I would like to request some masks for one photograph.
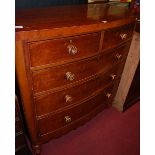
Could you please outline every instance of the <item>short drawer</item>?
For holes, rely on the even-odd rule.
[[[30,62],[31,67],[39,66],[48,64],[52,64],[64,62],[76,59],[93,55],[98,52],[99,48],[100,40],[100,33],[94,33],[90,34],[71,37],[66,38],[49,40],[43,41],[33,42],[29,43],[30,61],[32,62]]]
[[[100,61],[100,66],[103,66],[103,70],[107,70],[108,68],[115,67],[117,64],[123,62],[121,61],[125,61],[130,47],[131,41],[128,42],[116,48],[105,51],[102,54],[101,52]]]
[[[100,74],[97,78],[90,80],[80,85],[77,85],[73,87],[57,92],[51,93],[46,95],[42,95],[36,98],[35,99],[36,108],[36,112],[38,116],[53,112],[54,111],[63,108],[67,106],[70,106],[74,104],[77,104],[77,102],[80,102],[85,99],[95,94],[103,89],[104,87],[112,82],[113,82],[120,77],[120,74],[122,70],[119,66],[121,65],[118,65],[113,68],[109,70],[108,71],[108,72]]]
[[[127,25],[113,29],[107,30],[105,32],[103,42],[102,50],[108,49],[118,45],[119,44],[124,42],[125,41],[126,41],[132,37],[133,32],[135,24],[136,23],[132,23],[132,24]]]
[[[75,82],[91,76],[97,73],[101,70],[101,66],[99,66],[98,57],[97,55],[96,57],[89,59],[87,59],[72,63],[64,65],[53,67],[46,69],[38,71],[33,71],[32,76],[33,74],[33,85],[34,93],[36,93],[48,90],[59,87],[61,86],[61,87]]]
[[[39,120],[38,121],[38,127],[40,135],[46,134],[50,132],[52,132],[69,124],[77,120],[86,115],[102,104],[104,104],[106,108],[108,105],[108,100],[109,98],[109,101],[112,96],[111,91],[112,93],[113,87],[113,85],[110,85],[110,86],[103,90],[104,91],[95,97],[87,101],[86,102],[73,107],[53,115],[49,115],[48,117],[43,118]]]

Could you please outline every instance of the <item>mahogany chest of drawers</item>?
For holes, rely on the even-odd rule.
[[[40,9],[20,10],[16,12],[16,74],[23,103],[22,104],[29,131],[30,141],[31,141],[34,154],[41,154],[40,145],[51,139],[62,135],[83,124],[89,120],[99,112],[111,105],[116,92],[130,46],[132,35],[135,25],[135,18],[127,8],[117,7],[111,7],[105,4],[91,4],[87,5],[59,7],[55,7]]]

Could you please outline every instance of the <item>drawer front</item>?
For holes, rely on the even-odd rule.
[[[103,69],[103,70],[107,70],[109,68],[113,67],[117,64],[122,62],[122,61],[126,60],[127,55],[130,47],[130,43],[132,43],[130,41],[125,44],[120,46],[120,47],[110,50],[103,52],[102,53],[100,57],[100,66],[104,66]]]
[[[105,31],[103,42],[102,50],[108,49],[118,45],[118,44],[122,43],[127,40],[131,38],[132,36],[132,35],[134,28],[135,24],[133,24],[135,23],[124,26],[118,28],[112,29]]]
[[[62,86],[73,83],[79,80],[81,80],[88,77],[93,75],[97,73],[101,70],[101,66],[99,66],[98,57],[95,57],[95,58],[87,60],[77,61],[79,62],[72,63],[65,65],[58,66],[43,70],[33,72],[33,85],[34,93],[36,93],[44,91]]]
[[[39,66],[48,64],[52,64],[69,61],[73,59],[84,57],[86,57],[90,55],[92,55],[98,52],[99,48],[100,38],[100,33],[95,33],[91,34],[78,36],[65,38],[49,40],[36,42],[30,43],[29,44],[30,57],[31,63],[31,67]]]
[[[77,103],[78,102],[80,102],[85,99],[95,94],[100,91],[108,84],[115,81],[115,80],[119,78],[121,70],[121,69],[118,64],[116,67],[109,70],[108,72],[104,73],[103,73],[98,77],[92,80],[90,80],[80,85],[77,85],[73,87],[57,92],[55,92],[51,94],[45,95],[35,98],[36,110],[37,116],[43,115],[65,107],[66,106],[70,106]]]
[[[45,118],[38,120],[38,127],[40,135],[46,134],[53,131],[63,127],[77,120],[86,115],[92,111],[97,107],[102,104],[105,104],[105,107],[108,106],[108,99],[110,99],[112,97],[111,94],[113,87],[113,85],[112,85],[105,89],[104,90],[104,91],[95,97],[87,101],[86,102],[71,108],[67,110],[61,112],[54,115],[51,115]]]

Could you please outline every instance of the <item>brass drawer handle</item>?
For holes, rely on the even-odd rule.
[[[68,103],[72,101],[72,97],[69,95],[65,95],[65,102]]]
[[[66,123],[68,123],[72,121],[71,117],[69,116],[65,116],[64,118]]]
[[[106,97],[109,98],[110,98],[112,94],[110,93],[106,93]]]
[[[117,59],[118,60],[122,58],[122,55],[118,53],[115,55]]]
[[[70,55],[74,55],[78,52],[77,47],[71,44],[67,46],[68,50],[68,52]]]
[[[121,39],[123,40],[127,38],[127,34],[125,33],[121,33],[123,34],[120,34]]]
[[[66,79],[70,81],[74,80],[75,79],[75,75],[73,73],[69,72],[67,72],[66,75]]]
[[[113,80],[117,77],[116,76],[115,74],[111,74],[110,76],[111,80]]]

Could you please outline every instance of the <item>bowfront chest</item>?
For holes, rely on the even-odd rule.
[[[117,89],[128,53],[135,25],[135,18],[127,8],[119,7],[114,7],[107,4],[90,4],[87,5],[55,7],[39,9],[21,10],[17,10],[16,15],[16,74],[22,100],[22,104],[32,146],[34,153],[38,155],[41,153],[40,146],[50,140],[50,139],[58,137],[85,123],[92,118],[98,113],[111,105]]]

